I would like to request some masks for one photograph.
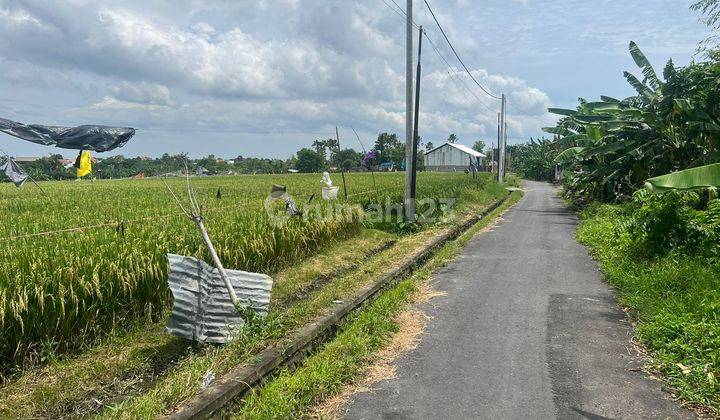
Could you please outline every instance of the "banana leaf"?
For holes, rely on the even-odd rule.
[[[559,115],[568,116],[572,116],[577,114],[579,113],[575,110],[566,109],[558,108],[548,108],[548,112]]]
[[[579,115],[579,114],[572,117],[580,122],[587,123],[602,122],[612,120],[616,117],[609,115]]]
[[[626,71],[623,74],[624,76],[637,92],[649,101],[652,101],[654,94],[652,90],[641,82],[632,74]]]
[[[652,66],[649,61],[644,54],[640,49],[635,42],[631,41],[629,45],[629,49],[632,57],[636,64],[640,67],[645,78],[654,89],[658,89],[661,84]]]
[[[567,149],[562,152],[554,159],[553,163],[557,164],[561,164],[569,162],[573,160],[578,154],[582,152],[585,148],[581,147],[572,147]]]
[[[620,111],[619,102],[589,102],[585,104],[585,108],[590,111],[602,111],[606,112],[615,111]]]
[[[720,187],[720,163],[719,163],[688,169],[648,179],[645,184],[645,188],[654,193],[660,193],[672,190],[686,191]]]
[[[621,101],[615,98],[603,95],[600,96],[600,97],[602,101],[607,102],[609,102],[619,104]]]
[[[585,158],[589,158],[596,155],[602,155],[610,153],[629,148],[633,148],[638,141],[633,139],[630,139],[601,145],[596,147],[585,149],[581,155]]]
[[[542,131],[552,134],[561,135],[561,136],[578,134],[566,128],[559,126],[555,127],[544,127],[543,126]]]

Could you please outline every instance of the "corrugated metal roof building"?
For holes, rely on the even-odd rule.
[[[446,143],[425,153],[424,160],[425,170],[435,172],[461,172],[470,169],[471,164],[475,164],[477,168],[482,168],[482,159],[486,157],[484,154],[464,145],[455,143]]]

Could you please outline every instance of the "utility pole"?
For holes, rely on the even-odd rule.
[[[504,128],[503,149],[504,159],[504,163],[503,167],[504,169],[503,174],[504,178],[508,169],[508,161],[507,140],[507,115],[506,118]]]
[[[414,172],[415,164],[412,160],[412,154],[414,140],[413,135],[413,54],[412,48],[413,42],[413,13],[412,9],[413,5],[413,0],[407,0],[406,11],[406,110],[406,182],[405,201],[406,217],[411,222],[415,220],[415,204],[412,198],[412,183],[410,174]]]
[[[502,94],[501,99],[501,105],[500,128],[501,133],[498,144],[499,145],[498,182],[503,184],[505,173],[505,154],[506,128],[507,127],[506,120],[506,98],[505,94]]]
[[[503,140],[503,145],[505,148],[505,172],[511,171],[510,170],[510,152],[507,147],[507,121],[505,121],[505,137]]]
[[[340,160],[339,164],[341,171],[343,183],[344,195],[346,202],[348,199],[348,193],[346,183],[345,172],[343,166],[343,162],[341,161]],[[339,131],[337,125],[336,128],[336,133],[337,147],[338,159],[342,159],[340,143],[339,136]]]
[[[416,186],[417,170],[416,166],[417,162],[417,152],[419,137],[419,117],[420,95],[421,69],[421,57],[423,30],[421,25],[419,29],[418,58],[416,80],[414,119],[413,135],[412,156],[412,170],[410,173],[410,199],[414,204],[416,196]],[[414,211],[411,215],[414,221]]]
[[[501,114],[502,113],[498,112],[497,117],[497,134],[498,156],[499,154],[499,150],[501,142]],[[491,173],[495,170],[494,166],[495,159],[494,150],[494,145],[493,147],[493,154],[491,162]],[[499,168],[499,157],[498,159],[498,170]],[[499,176],[499,169],[498,171],[498,178]]]
[[[511,172],[512,154],[511,149],[508,148],[507,151],[507,157],[506,162],[507,160],[506,167],[506,171]],[[507,144],[507,139],[506,142]]]

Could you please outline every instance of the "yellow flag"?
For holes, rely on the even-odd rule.
[[[77,170],[77,176],[80,178],[86,176],[92,172],[91,151],[82,151],[79,168]]]

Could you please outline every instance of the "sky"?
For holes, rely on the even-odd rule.
[[[153,156],[186,152],[194,158],[211,154],[221,157],[245,156],[287,158],[316,139],[333,137],[338,125],[343,148],[363,149],[351,129],[356,129],[365,147],[371,147],[379,132],[395,132],[404,140],[405,94],[405,27],[391,0],[169,0],[31,1],[0,0],[0,117],[26,123],[73,126],[88,124],[135,127],[138,133],[124,148],[100,155]],[[511,144],[542,136],[541,127],[552,125],[556,118],[547,112],[547,107],[574,107],[578,97],[598,98],[600,94],[621,98],[634,94],[622,75],[623,69],[639,73],[626,47],[634,39],[659,71],[671,57],[677,66],[689,63],[707,30],[684,0],[428,0],[454,47],[477,81],[493,94],[505,93],[508,98],[508,137]],[[478,139],[490,145],[495,139],[499,101],[483,93],[455,59],[422,1],[414,0],[414,21],[427,29],[422,58],[420,136],[438,146],[453,132],[462,144],[472,145]],[[36,145],[0,133],[0,148],[15,156],[72,155],[71,151]],[[432,47],[433,43],[451,67],[447,66]]]

